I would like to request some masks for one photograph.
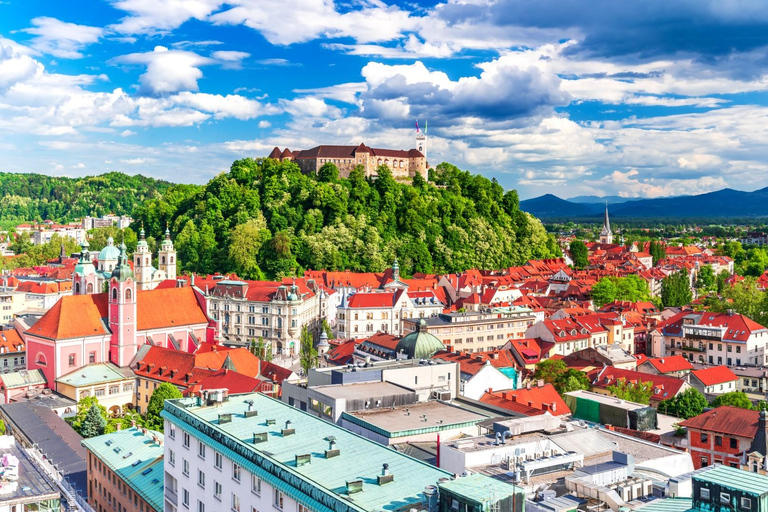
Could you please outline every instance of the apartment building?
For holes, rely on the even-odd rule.
[[[475,312],[464,312],[442,313],[434,317],[425,318],[427,332],[435,336],[450,350],[470,353],[492,351],[502,348],[509,340],[524,338],[526,332],[536,321],[537,317],[530,309],[523,307],[510,307],[506,308],[493,308]],[[403,319],[403,334],[406,335],[417,330],[417,319]]]

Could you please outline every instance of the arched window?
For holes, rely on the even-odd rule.
[[[93,292],[93,285],[92,283],[88,283],[86,287],[86,293],[88,294],[92,294]]]
[[[132,290],[129,288],[127,288],[125,292],[125,301],[127,302],[131,302],[132,298]]]
[[[166,262],[166,257],[164,256],[162,256],[161,261],[162,264],[165,264]]]
[[[47,361],[45,357],[42,353],[38,353],[35,358],[35,364],[39,365],[40,366],[47,366]]]
[[[170,263],[173,264],[174,262],[174,258],[172,255],[170,258]]]
[[[118,291],[116,287],[112,289],[112,300],[115,301],[117,300],[118,296]]]
[[[75,294],[78,295],[80,294],[80,288],[81,290],[80,284],[78,281],[75,285]]]

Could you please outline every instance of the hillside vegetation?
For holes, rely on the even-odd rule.
[[[203,187],[180,185],[170,187],[163,196],[146,201],[135,210],[134,216],[154,238],[159,239],[167,224],[172,228],[182,270],[196,272],[233,271],[246,278],[277,277],[302,273],[306,269],[382,271],[397,257],[403,274],[458,271],[470,268],[500,268],[521,263],[530,258],[556,257],[559,253],[555,242],[537,219],[520,210],[517,192],[504,190],[498,183],[443,163],[432,172],[429,183],[418,175],[410,185],[397,182],[386,167],[380,168],[377,180],[366,178],[362,168],[355,169],[347,179],[340,179],[336,167],[328,163],[314,176],[303,175],[296,164],[268,159],[234,161],[229,172],[218,175]]]
[[[10,173],[0,173],[0,196],[3,200],[0,204],[0,222],[6,225],[24,221],[51,219],[60,222],[70,221],[87,215],[96,216],[111,213],[119,215],[132,213],[136,206],[144,200],[159,197],[167,191],[171,184],[167,182],[141,176],[130,176],[120,173],[114,172],[98,176],[78,178],[55,177],[38,174]]]

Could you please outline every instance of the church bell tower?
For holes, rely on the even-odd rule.
[[[416,149],[424,155],[425,161],[428,161],[427,148],[427,125],[425,122],[425,127],[423,132],[420,131],[417,120],[416,125]]]

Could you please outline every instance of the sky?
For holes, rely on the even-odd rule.
[[[204,183],[239,158],[267,156],[273,147],[305,149],[321,144],[343,144],[402,149],[415,148],[415,125],[428,126],[428,160],[432,166],[444,161],[497,180],[526,198],[552,193],[565,198],[581,195],[651,197],[701,193],[726,188],[752,190],[768,187],[768,11],[759,0],[646,0],[639,2],[552,0],[449,0],[445,1],[331,0],[0,0],[0,172],[32,172],[75,177],[118,171],[187,183]]]

